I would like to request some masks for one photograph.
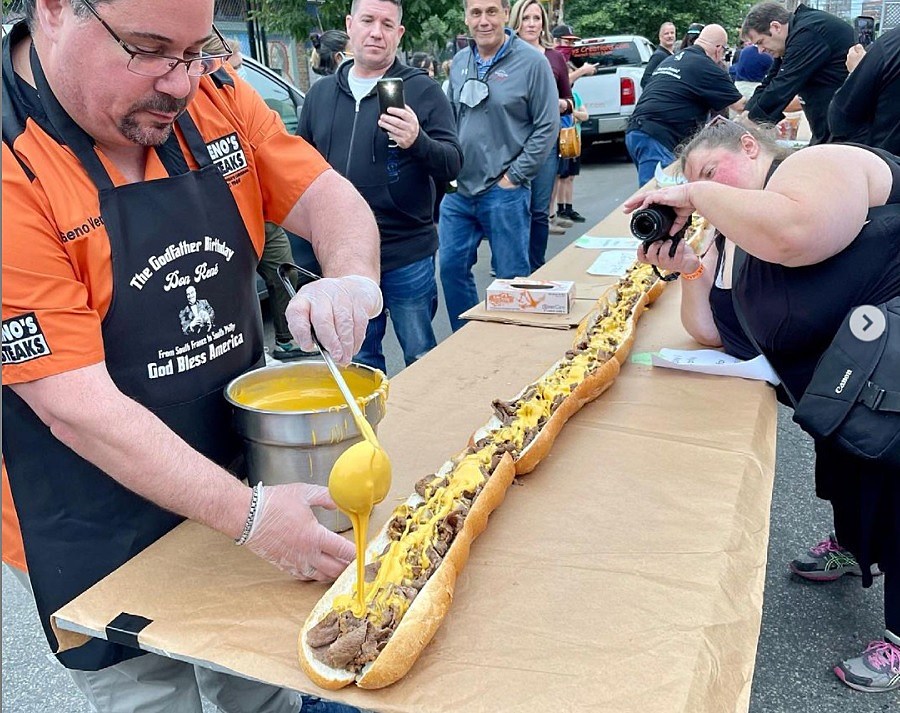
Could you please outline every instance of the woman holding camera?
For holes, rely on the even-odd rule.
[[[880,150],[848,145],[822,145],[808,148],[783,158],[776,144],[756,130],[720,118],[706,127],[683,149],[680,163],[688,184],[638,194],[625,203],[626,213],[653,204],[671,205],[678,216],[670,232],[673,236],[696,210],[722,233],[702,256],[681,241],[670,257],[670,241],[657,242],[638,252],[639,260],[682,275],[682,318],[685,328],[697,341],[745,358],[755,356],[755,347],[744,334],[730,298],[736,297],[752,335],[789,389],[797,398],[805,391],[817,363],[849,311],[857,305],[881,303],[900,295],[900,158]],[[900,475],[884,464],[854,457],[827,440],[816,439],[816,494],[832,503],[836,533],[790,564],[793,572],[808,579],[831,580],[846,574],[860,574],[866,587],[872,584],[872,568],[877,562],[885,575],[885,636],[856,657],[845,660],[833,669],[843,682],[860,691],[885,691],[900,688]],[[733,274],[735,245],[746,253],[743,266]]]

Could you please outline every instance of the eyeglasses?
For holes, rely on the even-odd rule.
[[[482,80],[474,78],[469,78],[463,84],[460,91],[459,102],[470,108],[475,108],[486,100],[490,94],[490,89],[488,83]]]
[[[161,77],[169,73],[181,64],[185,65],[187,74],[192,77],[200,77],[217,71],[233,53],[229,51],[217,54],[208,54],[201,50],[198,56],[190,59],[177,58],[153,53],[144,52],[134,49],[122,40],[117,34],[98,13],[94,6],[87,0],[79,0],[101,24],[110,35],[130,57],[126,68],[130,71],[141,76],[152,77]],[[227,48],[227,41],[213,24],[212,29],[216,38],[223,48]]]

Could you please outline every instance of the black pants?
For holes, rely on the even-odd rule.
[[[900,475],[885,466],[858,458],[827,442],[816,442],[816,491],[818,496],[831,502],[834,515],[835,534],[841,545],[853,553],[860,565],[863,573],[863,587],[869,587],[873,581],[870,572],[871,565],[877,563],[884,574],[884,604],[886,629],[900,636]]]

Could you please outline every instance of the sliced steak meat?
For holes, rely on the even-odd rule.
[[[510,402],[496,399],[492,401],[494,413],[503,426],[507,426],[515,420],[518,406],[517,407],[517,402]]]
[[[344,669],[350,668],[351,662],[359,655],[362,645],[365,640],[368,624],[364,621],[357,620],[358,625],[341,634],[334,643],[329,646],[324,657],[326,663],[333,667]]]
[[[390,540],[396,541],[400,540],[407,526],[408,518],[402,515],[398,515],[393,518],[388,526],[387,530]]]
[[[428,558],[429,564],[426,570],[430,573],[436,570],[442,560],[442,557],[433,546],[429,546],[426,550],[426,557]]]
[[[429,474],[415,483],[415,492],[422,498],[427,500],[438,488],[446,486],[448,481],[446,476],[439,476],[435,474]]]
[[[308,645],[313,648],[319,648],[332,644],[337,638],[340,632],[338,614],[332,610],[325,618],[309,630],[306,636]]]
[[[531,443],[538,434],[540,430],[538,427],[537,427],[526,430],[521,448],[523,450]]]

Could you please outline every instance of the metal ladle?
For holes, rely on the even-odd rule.
[[[337,505],[348,514],[366,512],[375,504],[380,503],[386,496],[391,486],[391,466],[389,458],[379,443],[373,429],[365,417],[338,367],[327,350],[321,345],[314,332],[311,332],[312,340],[336,383],[364,440],[351,446],[341,454],[333,466],[329,479],[329,489]],[[282,263],[278,269],[278,275],[290,296],[294,298],[296,291],[287,273],[292,269],[314,280],[322,279],[319,275],[292,263]],[[362,473],[359,468],[360,463],[368,463],[369,467]]]

